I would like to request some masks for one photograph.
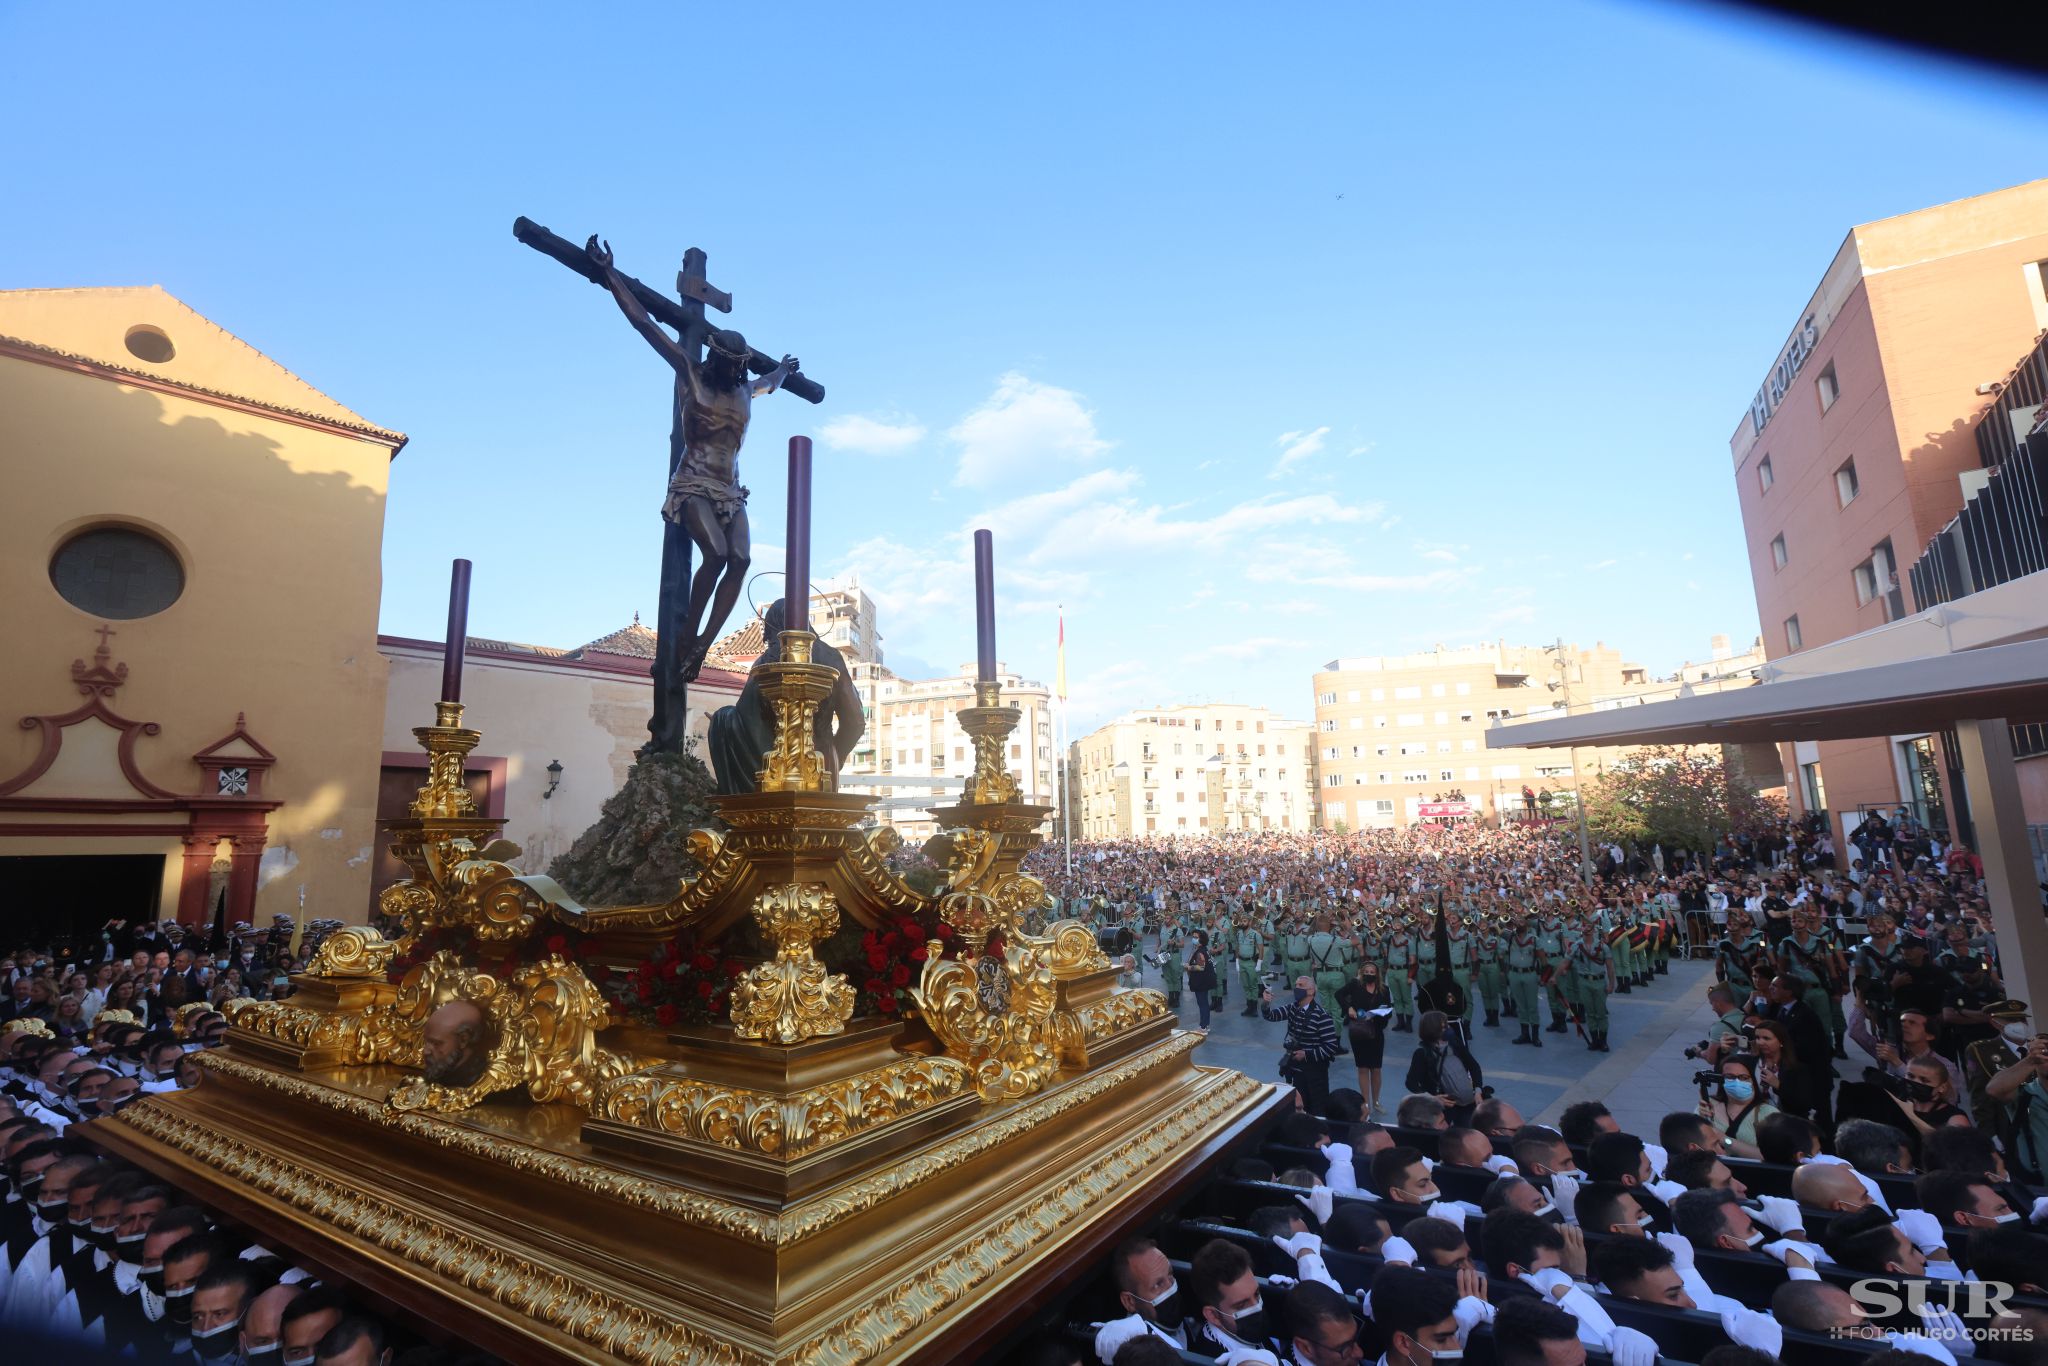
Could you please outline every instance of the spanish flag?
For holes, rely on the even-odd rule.
[[[1063,611],[1059,616],[1058,643],[1055,692],[1060,701],[1064,702],[1068,696],[1064,647],[1064,628]]]

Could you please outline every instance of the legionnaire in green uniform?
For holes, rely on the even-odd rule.
[[[1680,906],[1677,892],[1667,887],[1656,897],[1655,972],[1660,975],[1668,975],[1671,954],[1680,918]]]
[[[1309,970],[1315,981],[1318,1001],[1334,1021],[1343,1017],[1336,1001],[1336,994],[1350,978],[1352,969],[1344,941],[1333,932],[1330,917],[1319,912],[1314,919],[1314,928],[1308,939]],[[1340,1046],[1345,1042],[1340,1032]]]
[[[1248,912],[1240,916],[1238,928],[1232,940],[1233,950],[1239,981],[1246,997],[1246,1007],[1241,1013],[1247,1017],[1257,1014],[1260,988],[1259,978],[1269,940],[1252,922]]]
[[[1289,984],[1312,971],[1309,962],[1310,937],[1306,920],[1300,916],[1290,917],[1280,941],[1280,953],[1287,980]]]
[[[1184,943],[1181,935],[1176,932],[1170,936],[1162,951],[1160,966],[1169,1007],[1178,1011],[1184,978]]]
[[[1418,985],[1425,986],[1434,980],[1438,971],[1438,957],[1436,940],[1432,925],[1426,920],[1416,926],[1415,935],[1415,980]]]
[[[1847,1056],[1843,1047],[1847,1026],[1840,1002],[1840,984],[1846,973],[1846,965],[1831,933],[1822,926],[1819,910],[1809,902],[1796,908],[1793,914],[1794,933],[1781,943],[1781,961],[1802,983],[1806,1003],[1819,1017],[1830,1021],[1837,1057]]]
[[[1567,1032],[1567,1009],[1572,1006],[1569,978],[1566,968],[1565,919],[1554,909],[1549,909],[1537,917],[1534,936],[1538,959],[1539,978],[1545,972],[1549,973],[1547,992],[1551,1022],[1547,1028],[1548,1032]]]
[[[1882,1001],[1890,1001],[1892,978],[1901,970],[1902,954],[1892,917],[1883,911],[1868,916],[1867,927],[1870,933],[1855,949],[1851,959],[1852,986],[1861,985],[1866,993]],[[1888,1010],[1883,1013],[1888,1017],[1892,1012]]]
[[[1623,906],[1601,907],[1597,913],[1603,937],[1609,948],[1615,988],[1621,994],[1631,994],[1633,982],[1633,965],[1629,939],[1626,931],[1633,925],[1629,913]],[[1616,930],[1624,931],[1618,938],[1615,934]]]
[[[1738,1001],[1747,1002],[1758,992],[1751,965],[1765,946],[1762,935],[1756,930],[1747,911],[1737,906],[1731,906],[1728,914],[1727,933],[1715,956],[1717,972],[1736,992]]]
[[[1398,1032],[1410,1032],[1414,1012],[1413,969],[1415,954],[1414,936],[1407,922],[1397,910],[1389,913],[1391,918],[1384,942],[1385,979],[1394,1011],[1393,1029]]]
[[[1475,946],[1477,989],[1486,1013],[1485,1026],[1498,1027],[1500,1020],[1500,1007],[1505,983],[1501,963],[1502,937],[1490,921],[1476,937]]]
[[[1609,1051],[1607,1044],[1608,1019],[1607,996],[1614,984],[1614,967],[1599,922],[1588,917],[1580,942],[1573,945],[1569,953],[1568,968],[1589,1037],[1588,1048],[1592,1051]]]
[[[1514,1043],[1542,1047],[1537,1001],[1538,963],[1537,936],[1525,914],[1513,923],[1505,952],[1508,990],[1514,1004],[1520,1034]]]
[[[1475,940],[1459,913],[1452,912],[1447,915],[1447,947],[1449,951],[1448,966],[1464,1000],[1463,1020],[1470,1029],[1473,994],[1473,974],[1475,959]]]
[[[1212,995],[1212,1012],[1220,1011],[1226,998],[1229,975],[1229,958],[1230,928],[1227,914],[1219,898],[1217,905],[1211,910],[1213,928],[1209,938],[1215,962],[1215,985]]]

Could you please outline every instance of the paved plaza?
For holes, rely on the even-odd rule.
[[[1473,1046],[1486,1082],[1530,1120],[1552,1122],[1568,1104],[1588,1098],[1604,1100],[1624,1130],[1654,1138],[1659,1120],[1674,1110],[1692,1110],[1699,1098],[1689,1079],[1697,1068],[1682,1052],[1703,1038],[1712,1019],[1704,994],[1713,977],[1709,962],[1673,962],[1670,973],[1626,995],[1610,995],[1610,1053],[1590,1053],[1576,1034],[1544,1034],[1542,1049],[1513,1045],[1516,1023],[1506,1019],[1498,1028],[1476,1027]],[[1258,1079],[1277,1082],[1283,1025],[1241,1015],[1244,1004],[1233,979],[1223,1012],[1212,1014],[1211,1033],[1196,1054],[1197,1062],[1234,1068]],[[1382,1085],[1382,1106],[1390,1113],[1404,1091],[1402,1082],[1415,1041],[1413,1034],[1389,1034]],[[1331,1064],[1332,1087],[1356,1086],[1349,1054]],[[1197,1020],[1190,993],[1183,993],[1181,1015],[1187,1028]],[[1159,974],[1147,964],[1144,985],[1160,987]]]

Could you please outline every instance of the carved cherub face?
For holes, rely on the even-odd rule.
[[[431,1013],[425,1024],[422,1039],[422,1071],[426,1080],[434,1084],[457,1089],[473,1085],[481,1079],[488,1066],[490,1045],[488,1020],[482,1009],[472,1002],[458,1001],[443,1005]]]

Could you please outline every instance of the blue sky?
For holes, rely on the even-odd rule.
[[[741,472],[752,489],[758,568],[779,568],[786,437],[818,435],[816,577],[856,568],[880,604],[889,659],[910,672],[972,659],[967,531],[995,527],[1005,660],[1050,681],[1057,605],[1065,604],[1076,732],[1129,705],[1222,697],[1308,714],[1311,672],[1328,658],[1484,640],[1602,639],[1660,671],[1757,630],[1725,441],[1849,225],[2048,175],[2041,89],[1711,9],[1669,4],[1238,6],[245,6],[119,9],[17,3],[0,10],[14,130],[0,151],[0,287],[158,283],[368,417],[412,435],[394,470],[384,558],[384,630],[438,637],[449,556],[475,559],[474,633],[573,646],[654,608],[668,375],[602,294],[510,238],[520,213],[575,239],[603,231],[626,271],[669,283],[685,246],[701,245],[755,345],[798,354],[829,400],[761,403]]]

